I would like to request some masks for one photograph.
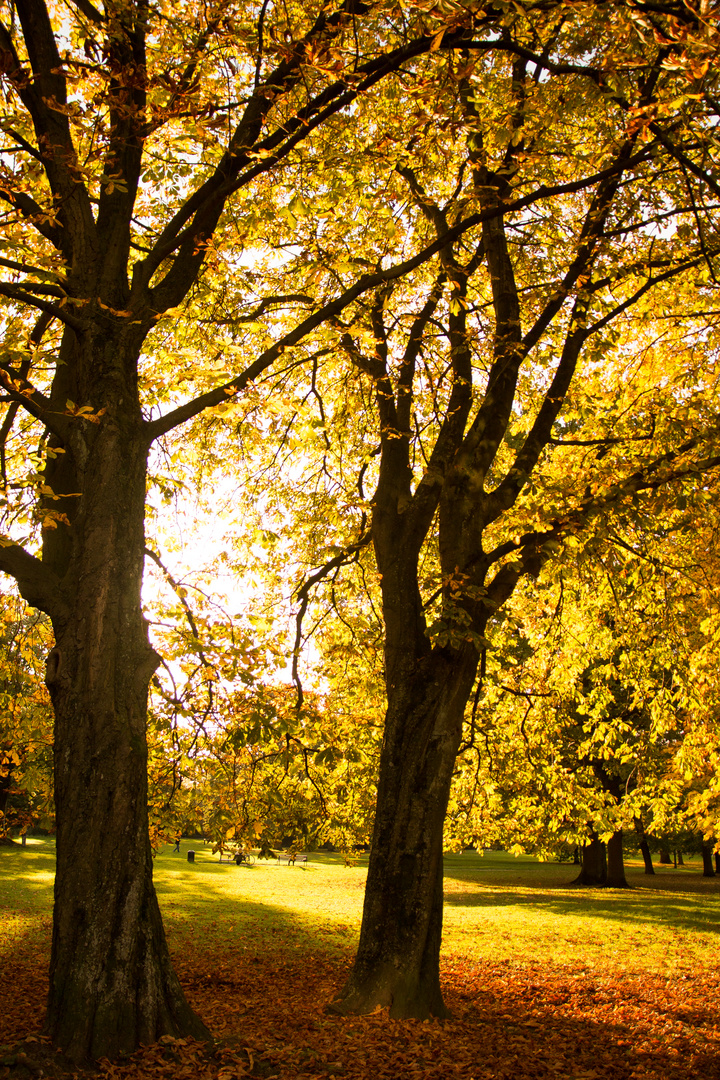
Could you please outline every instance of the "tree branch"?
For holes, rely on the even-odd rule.
[[[265,370],[288,348],[294,346],[322,323],[335,317],[362,294],[390,281],[399,279],[418,267],[469,230],[500,213],[510,214],[551,196],[578,192],[615,174],[618,167],[616,163],[609,167],[580,180],[554,185],[540,185],[533,193],[474,214],[449,228],[446,234],[423,248],[414,256],[388,269],[365,275],[337,298],[319,309],[267,350],[246,370],[228,382],[188,402],[162,417],[146,424],[146,431],[149,442],[170,430],[233,396]],[[643,155],[637,155],[636,160],[641,160]]]
[[[0,481],[3,486],[7,486],[6,457],[6,443],[21,404],[17,399],[12,399],[0,428]],[[30,346],[38,346],[52,321],[52,316],[43,312],[39,317],[30,335]],[[18,370],[19,377],[23,380],[27,380],[31,367],[32,358],[30,354],[22,361]]]
[[[296,618],[296,634],[293,649],[292,672],[292,678],[297,690],[297,709],[301,708],[304,698],[302,686],[298,670],[299,651],[302,643],[302,624],[309,603],[311,590],[321,581],[325,579],[332,571],[357,559],[361,550],[370,544],[372,537],[370,530],[365,530],[356,542],[330,560],[307,578],[296,592],[300,604]]]
[[[81,13],[92,22],[100,26],[106,24],[106,17],[88,0],[69,0],[69,2],[74,3]]]
[[[48,213],[30,196],[23,192],[16,192],[3,187],[0,190],[0,198],[7,202],[12,206],[36,229],[38,233],[46,239],[59,251],[61,250],[61,229],[51,226],[50,221],[55,216]]]
[[[68,313],[65,308],[51,303],[31,294],[27,289],[14,286],[7,283],[0,282],[0,294],[17,301],[39,309],[49,315],[58,319],[79,333],[83,331],[83,325],[81,321]],[[65,293],[61,291],[61,295],[65,297]]]
[[[21,546],[5,538],[0,538],[0,571],[11,576],[16,580],[20,593],[29,605],[45,612],[55,621],[63,618],[66,608],[61,592],[59,579],[37,558],[29,553]]]
[[[74,252],[77,257],[94,235],[95,225],[87,190],[79,177],[77,156],[66,111],[67,101],[67,86],[62,63],[45,0],[16,0],[16,5],[34,78],[31,82],[21,70],[8,73],[32,118],[47,177],[52,191],[59,201],[58,217],[65,227],[59,238],[66,256]],[[17,59],[6,29],[2,27],[0,31],[0,45],[5,51],[9,40],[12,56]]]

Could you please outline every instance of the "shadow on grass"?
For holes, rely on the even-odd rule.
[[[259,956],[270,950],[309,952],[336,957],[356,941],[356,929],[341,921],[292,909],[292,896],[299,884],[313,882],[313,868],[262,863],[250,867],[218,862],[209,850],[198,847],[194,864],[187,861],[186,854],[173,858],[166,853],[160,855],[154,866],[154,883],[171,951],[206,949],[218,955],[228,948],[244,950]],[[5,849],[0,857],[0,912],[12,913],[35,922],[52,916],[55,863],[55,842],[48,840],[25,848]],[[243,895],[242,888],[260,876],[272,882],[276,873],[276,900]],[[288,903],[283,903],[283,891],[287,891]]]
[[[628,892],[624,890],[572,889],[561,895],[556,891],[549,891],[546,885],[527,886],[511,890],[485,883],[480,890],[446,892],[445,903],[448,907],[485,908],[508,907],[548,912],[556,916],[592,917],[619,922],[703,932],[716,931],[720,920],[720,897],[716,890],[709,905],[707,895],[678,895],[677,893],[640,889]]]
[[[569,862],[541,861],[534,857],[525,855],[514,856],[504,852],[492,852],[482,856],[475,853],[444,854],[444,876],[463,881],[485,881],[488,875],[499,874],[504,881],[510,878],[527,886],[566,887],[577,877],[580,867]],[[694,859],[677,868],[656,863],[654,875],[645,875],[641,860],[629,858],[625,862],[625,871],[632,884],[653,889],[687,889],[691,891],[705,891],[714,887],[720,888],[720,877],[704,878],[702,874],[702,861]]]

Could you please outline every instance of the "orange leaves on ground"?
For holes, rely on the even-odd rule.
[[[23,913],[6,913],[0,921],[0,1046],[26,1035],[34,1035],[39,1029],[43,1019],[48,991],[47,967],[49,958],[51,926],[50,918],[37,919]]]
[[[289,1080],[339,1076],[352,1080],[394,1080],[398,1078],[433,1080],[685,1080],[720,1078],[719,981],[705,971],[665,976],[587,971],[570,966],[552,972],[533,962],[523,965],[451,961],[443,966],[443,986],[453,1018],[445,1023],[391,1020],[383,1010],[366,1017],[340,1018],[323,1010],[345,976],[350,958],[293,948],[261,951],[244,948],[236,939],[226,946],[219,934],[211,940],[174,940],[174,962],[190,1000],[219,1040],[215,1047],[167,1037],[121,1062],[99,1062],[99,1075],[107,1080],[234,1080],[251,1076]],[[43,940],[11,957],[0,986],[0,1043],[7,1044],[36,1034],[46,994],[47,936]],[[0,1067],[0,1078],[32,1075],[19,1063]],[[30,1053],[36,1042],[23,1044],[22,1053]]]

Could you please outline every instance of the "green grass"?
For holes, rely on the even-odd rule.
[[[696,969],[705,963],[709,951],[716,948],[720,914],[720,881],[701,877],[702,863],[694,860],[678,869],[656,866],[655,877],[644,876],[641,860],[627,860],[626,869],[630,890],[591,890],[568,887],[578,870],[568,864],[540,863],[529,857],[514,857],[494,852],[484,856],[447,856],[445,862],[445,950],[513,962],[541,961],[551,965],[670,975]]]
[[[514,964],[538,963],[598,970],[675,974],[698,969],[715,948],[720,917],[720,878],[702,879],[698,860],[681,869],[657,867],[655,878],[644,877],[641,863],[628,863],[629,890],[584,890],[567,887],[577,871],[572,866],[490,852],[483,857],[472,853],[445,856],[446,897],[443,952],[447,960],[484,958]],[[258,953],[274,946],[335,954],[353,950],[361,919],[367,856],[356,867],[346,868],[338,855],[310,854],[307,868],[260,861],[252,868],[222,863],[201,842],[183,841],[180,857],[167,845],[155,861],[155,881],[171,944],[202,941],[210,949],[222,949],[224,942]],[[53,840],[29,839],[27,847],[0,848],[0,909],[5,942],[42,925],[45,929],[51,916],[54,857]],[[194,865],[187,862],[186,852],[191,845],[197,853]]]

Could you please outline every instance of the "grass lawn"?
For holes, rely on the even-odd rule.
[[[155,879],[174,962],[191,1002],[223,1044],[213,1053],[187,1043],[150,1048],[119,1066],[106,1066],[107,1075],[134,1077],[206,1077],[224,1080],[251,1074],[282,1077],[461,1077],[465,1080],[536,1077],[680,1080],[720,1078],[719,989],[716,960],[720,919],[720,878],[702,879],[699,860],[677,870],[657,866],[654,879],[643,875],[641,863],[629,863],[630,890],[581,890],[568,887],[576,868],[500,853],[445,856],[445,924],[442,965],[444,991],[454,1017],[443,1024],[393,1021],[384,1013],[344,1021],[322,1011],[347,972],[359,933],[367,859],[347,869],[338,855],[310,854],[307,867],[261,862],[252,867],[221,864],[201,842],[183,841],[180,857],[168,845],[156,858]],[[51,920],[54,849],[51,840],[30,839],[26,848],[0,848],[0,1046],[34,1034],[41,1023]],[[25,1075],[22,1065],[8,1064],[6,1076]],[[194,865],[185,858],[191,845],[196,853]]]

